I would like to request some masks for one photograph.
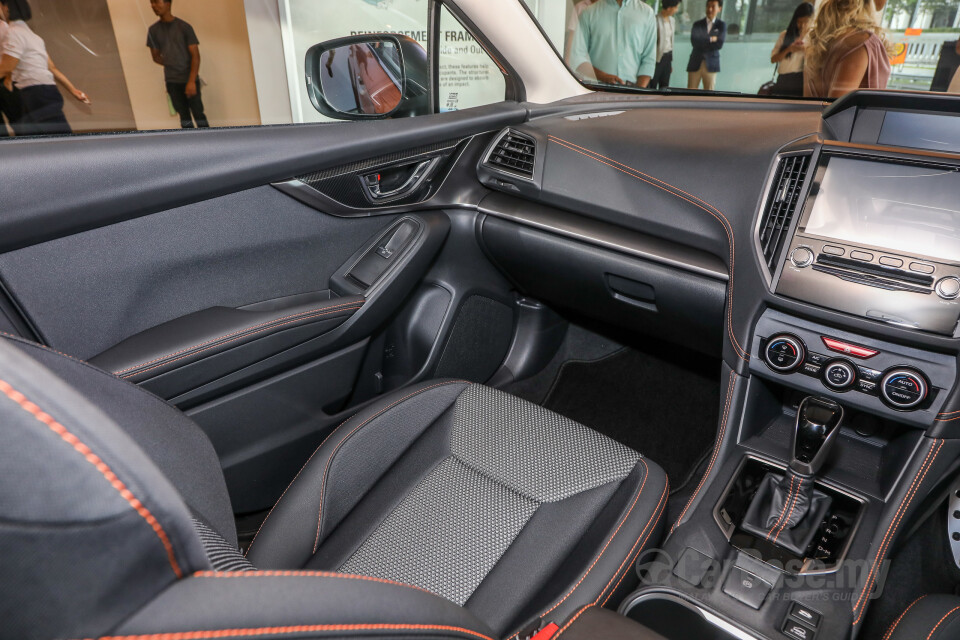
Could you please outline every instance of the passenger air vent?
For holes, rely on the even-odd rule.
[[[781,158],[761,222],[758,233],[759,245],[767,266],[773,273],[776,269],[784,247],[788,240],[787,236],[792,220],[797,209],[810,158],[809,154]]]
[[[486,164],[491,168],[519,175],[529,179],[533,178],[536,153],[536,143],[533,138],[508,130],[497,142],[487,158]]]

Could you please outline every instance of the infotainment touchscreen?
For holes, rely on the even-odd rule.
[[[869,245],[890,253],[924,257],[960,264],[960,172],[954,169],[918,166],[833,156],[829,159],[804,230],[804,233],[855,245]]]

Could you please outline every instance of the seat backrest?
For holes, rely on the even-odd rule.
[[[16,341],[0,340],[0,497],[0,636],[15,638],[91,637],[106,633],[178,579],[210,566],[183,499],[161,470],[107,410],[111,399],[132,397],[122,383],[91,367]],[[38,360],[54,360],[68,376],[56,374]],[[145,394],[140,403],[148,420],[154,412]],[[90,388],[100,388],[101,398],[90,399]],[[88,388],[83,393],[74,388],[76,380]],[[135,407],[123,408],[135,419]],[[70,385],[63,377],[74,377]]]

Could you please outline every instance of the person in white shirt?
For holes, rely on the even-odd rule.
[[[0,62],[0,75],[8,89],[15,87],[19,91],[23,114],[20,120],[20,127],[25,135],[70,134],[72,130],[63,112],[64,99],[55,85],[58,81],[79,101],[89,104],[89,100],[85,93],[76,88],[63,73],[59,71],[48,56],[44,41],[30,29],[26,22],[33,16],[27,0],[0,0],[0,10],[8,21],[9,27]]]
[[[661,0],[661,8],[657,15],[657,34],[656,65],[653,77],[649,86],[652,89],[665,89],[669,87],[672,69],[675,27],[675,20],[674,15],[678,12],[680,0]]]
[[[772,91],[773,95],[802,97],[804,84],[803,78],[805,37],[808,31],[814,12],[814,5],[809,2],[802,2],[795,10],[787,29],[781,33],[771,53],[771,62],[777,65],[778,78]]]
[[[22,109],[20,103],[20,98],[16,89],[8,89],[4,84],[0,77],[0,137],[9,137],[8,124],[15,134],[17,134],[17,128],[22,115]],[[0,53],[1,55],[7,39],[9,27],[0,10]],[[5,116],[6,124],[2,121]]]
[[[598,0],[582,0],[575,4],[568,20],[566,34],[564,58],[565,62],[569,65],[570,61],[570,55],[575,35],[578,29],[580,17],[584,10],[596,2]]]

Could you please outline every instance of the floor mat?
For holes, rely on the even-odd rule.
[[[660,352],[626,348],[595,362],[569,362],[562,367],[542,406],[575,420],[631,447],[657,463],[667,472],[673,489],[685,482],[707,449],[713,445],[719,416],[720,388],[720,360],[697,354],[676,351]]]

